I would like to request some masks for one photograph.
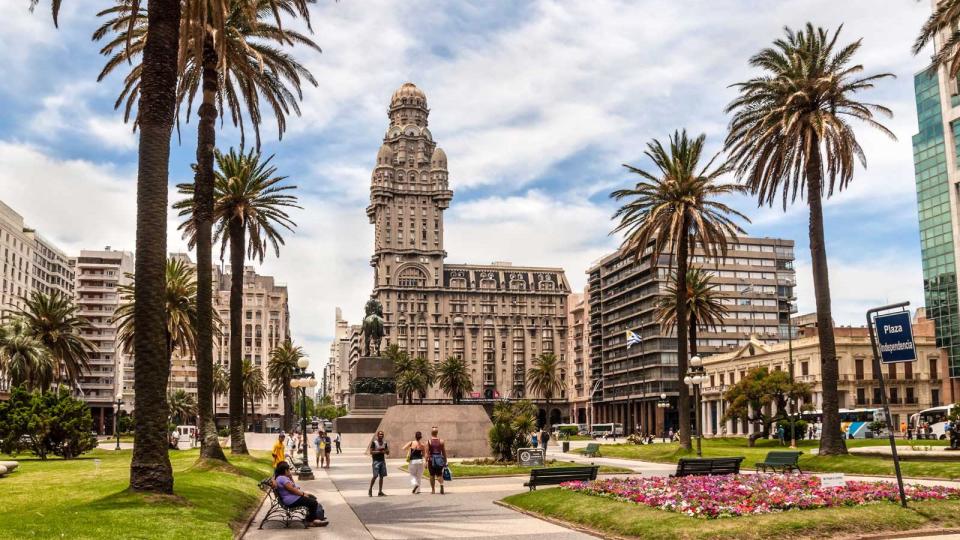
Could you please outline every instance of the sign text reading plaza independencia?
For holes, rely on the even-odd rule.
[[[908,310],[884,315],[877,316],[874,321],[881,360],[885,363],[914,361],[916,357],[914,342],[912,332],[910,314]]]

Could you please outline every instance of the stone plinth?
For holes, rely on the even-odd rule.
[[[390,360],[379,357],[360,357],[355,365],[351,369],[351,377],[353,381],[359,378],[393,378],[395,375],[394,366]]]
[[[436,425],[439,429],[439,437],[445,440],[448,457],[467,457],[471,458],[491,456],[488,440],[488,434],[493,425],[482,405],[399,405],[388,408],[376,431],[383,431],[394,453],[392,457],[400,457],[399,448],[414,438],[415,431],[421,431],[424,443],[429,439],[431,427]]]
[[[351,394],[349,397],[349,409],[351,412],[356,411],[365,411],[363,410],[384,412],[390,407],[396,405],[397,401],[397,394]]]

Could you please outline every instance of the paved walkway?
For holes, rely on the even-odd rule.
[[[521,477],[455,480],[447,484],[445,496],[430,494],[429,481],[424,480],[421,494],[412,495],[409,475],[399,469],[405,462],[400,459],[388,460],[389,472],[384,484],[385,497],[369,497],[367,491],[371,474],[370,458],[360,450],[345,448],[343,454],[334,454],[330,470],[315,470],[316,480],[302,482],[303,488],[316,495],[326,511],[330,526],[306,529],[295,523],[287,529],[276,523],[267,523],[262,530],[258,529],[266,509],[262,506],[244,538],[254,540],[269,538],[379,539],[476,538],[504,540],[511,539],[535,539],[578,540],[592,537],[495,505],[493,501],[526,490],[522,485],[525,479]]]

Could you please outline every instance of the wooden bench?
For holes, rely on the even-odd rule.
[[[799,458],[802,453],[801,451],[770,451],[765,458],[763,462],[758,462],[756,465],[757,470],[765,472],[769,469],[776,473],[779,470],[784,473],[791,470],[795,470],[802,473],[798,463]]]
[[[745,457],[725,457],[721,458],[681,458],[678,462],[676,471],[671,477],[719,475],[739,474],[740,470],[740,465]]]
[[[573,481],[584,481],[595,480],[598,472],[599,466],[579,466],[575,467],[538,468],[531,470],[529,481],[523,485],[529,487],[530,491],[534,491],[538,485],[557,485],[564,482]]]
[[[590,457],[600,457],[600,445],[597,443],[588,443],[583,452],[584,455]]]
[[[285,528],[289,528],[290,523],[295,520],[304,521],[307,516],[307,509],[304,507],[299,507],[291,508],[283,503],[273,478],[267,478],[258,483],[258,487],[267,493],[269,508],[260,523],[258,528],[262,529],[264,524],[269,521],[275,521],[282,522]]]

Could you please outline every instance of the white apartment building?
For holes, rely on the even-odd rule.
[[[350,388],[350,327],[347,321],[343,319],[341,308],[337,307],[335,318],[335,331],[330,347],[330,353],[327,366],[325,368],[326,383],[325,394],[330,396],[336,406],[347,405]]]

